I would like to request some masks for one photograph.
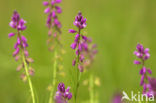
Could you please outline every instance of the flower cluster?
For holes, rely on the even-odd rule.
[[[70,91],[70,87],[69,86],[66,90],[65,87],[64,83],[59,83],[58,86],[57,91],[55,95],[55,102],[58,103],[68,103],[68,101],[72,98],[72,94],[73,93],[69,92]]]
[[[138,50],[133,53],[141,60],[134,60],[134,64],[141,65],[142,65],[142,67],[140,71],[141,79],[140,84],[143,88],[143,94],[147,94],[149,97],[152,93],[153,95],[153,89],[151,87],[151,82],[150,84],[151,80],[151,77],[148,75],[153,73],[152,72],[151,69],[150,69],[146,67],[145,66],[145,62],[148,58],[149,60],[150,55],[149,52],[149,48],[145,48],[140,44],[138,44],[136,48]]]
[[[58,34],[61,34],[61,27],[62,27],[61,23],[58,19],[57,13],[58,14],[62,13],[62,11],[61,7],[57,6],[57,4],[61,3],[61,0],[51,0],[49,1],[45,1],[44,0],[43,5],[47,7],[44,11],[44,13],[48,14],[47,20],[46,24],[49,29],[48,33],[49,39],[48,37],[47,43],[50,45],[49,50],[51,51],[55,48],[56,44],[54,43],[59,43],[57,44],[61,45],[60,40],[60,35]]]
[[[34,61],[33,60],[32,58],[29,58],[29,54],[26,48],[28,47],[27,38],[26,40],[25,36],[21,35],[21,32],[25,30],[26,28],[25,23],[27,22],[21,18],[20,17],[20,16],[17,11],[14,11],[13,15],[11,19],[11,22],[9,23],[10,27],[13,27],[11,28],[16,29],[16,32],[13,32],[8,34],[9,38],[13,37],[13,36],[17,35],[17,40],[15,44],[14,45],[15,52],[14,50],[13,54],[13,58],[14,56],[16,61],[18,61],[21,57],[22,59],[22,55],[21,54],[23,54],[23,56],[24,56],[27,63],[28,64]],[[17,67],[17,71],[21,70],[24,66],[23,62],[22,64],[21,64]],[[31,66],[29,70],[30,75],[33,75],[34,73],[34,71]],[[22,74],[21,77],[22,79],[25,78],[25,74]]]
[[[138,50],[133,53],[137,56],[137,57],[141,59],[141,61],[145,61],[145,60],[149,59],[150,55],[149,52],[149,48],[145,48],[144,50],[144,47],[140,44],[138,44],[136,48]],[[133,62],[136,64],[141,64],[141,62],[136,60]]]
[[[83,59],[85,59],[87,55],[91,55],[92,57],[90,58],[95,57],[92,55],[96,54],[96,50],[93,50],[97,47],[94,45],[91,49],[89,43],[93,42],[92,41],[91,39],[85,36],[81,33],[81,30],[85,28],[87,25],[86,23],[87,19],[83,17],[81,12],[79,12],[77,16],[75,18],[74,25],[79,29],[77,30],[71,29],[70,28],[69,33],[76,33],[74,42],[71,44],[71,48],[75,50],[76,50],[76,57],[73,61],[72,65],[75,66],[76,62],[78,65],[78,70],[79,68],[80,72],[83,72],[84,68],[84,65],[88,62]],[[85,64],[83,63],[86,62]]]

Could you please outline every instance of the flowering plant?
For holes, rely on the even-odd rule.
[[[140,84],[143,88],[143,94],[147,94],[149,97],[153,94],[156,95],[156,87],[155,89],[156,83],[156,79],[150,77],[150,76],[152,73],[151,69],[147,68],[145,65],[145,61],[146,61],[148,60],[150,56],[149,52],[149,48],[144,48],[143,45],[139,44],[138,44],[136,48],[138,50],[134,51],[134,54],[141,60],[134,60],[134,64],[139,65],[141,65],[140,76],[141,74],[141,79]]]
[[[25,23],[27,22],[24,19],[20,18],[20,16],[17,11],[14,11],[13,15],[11,19],[11,22],[9,23],[10,27],[13,27],[11,28],[16,29],[16,33],[9,33],[9,38],[13,37],[13,36],[17,35],[17,41],[14,46],[15,51],[13,52],[13,56],[14,56],[16,61],[18,61],[20,58],[22,62],[17,68],[17,71],[20,71],[23,67],[24,69],[24,73],[22,73],[21,77],[24,81],[28,80],[29,85],[31,93],[33,103],[35,103],[35,99],[32,83],[30,78],[31,77],[29,76],[34,74],[34,71],[32,67],[30,67],[30,63],[34,62],[33,61],[33,59],[31,58],[29,58],[29,54],[26,48],[28,47],[27,39],[21,34],[26,28]]]

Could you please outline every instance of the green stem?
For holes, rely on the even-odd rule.
[[[90,89],[89,87],[90,91],[90,103],[94,103],[94,86],[93,75],[91,73],[90,75],[89,85]]]
[[[75,103],[77,103],[77,96],[80,83],[81,75],[81,73],[77,67],[77,82],[75,94]],[[78,31],[78,35],[79,33],[80,37],[78,41],[78,45],[79,45],[81,36],[80,32],[81,30],[79,27]],[[77,56],[78,61],[77,59],[78,63],[76,64],[79,64],[79,60],[80,52],[78,49],[78,58]],[[78,68],[78,65],[77,66]]]
[[[53,72],[53,79],[52,86],[49,99],[49,103],[52,103],[53,101],[53,97],[54,89],[56,81],[56,77],[57,63],[57,51],[55,50],[54,58],[55,58]]]
[[[28,67],[25,59],[24,53],[22,51],[22,58],[24,65],[24,67],[28,81],[29,85],[32,98],[32,103],[35,103],[35,97],[34,93],[31,79],[28,71]]]
[[[78,69],[77,74],[77,83],[75,95],[75,103],[77,103],[77,96],[80,83],[81,75],[81,71],[80,73],[78,68],[77,71]]]

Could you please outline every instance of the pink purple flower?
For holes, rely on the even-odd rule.
[[[58,103],[68,103],[68,102],[72,97],[72,93],[70,92],[70,88],[69,86],[66,90],[65,87],[64,83],[59,83],[57,89],[57,91],[55,95],[55,102]]]
[[[56,43],[61,45],[60,40],[60,35],[58,34],[61,34],[61,27],[62,27],[61,23],[58,19],[58,14],[62,13],[62,10],[60,6],[57,5],[62,2],[60,1],[62,0],[51,0],[49,1],[45,1],[44,0],[43,5],[46,6],[46,10],[45,8],[44,12],[45,13],[48,15],[47,18],[46,25],[48,28],[49,29],[48,34],[48,38],[47,42],[49,45],[50,46],[49,49],[51,51],[53,50],[56,44]]]
[[[88,60],[89,62],[93,60],[90,59],[93,59],[94,55],[98,52],[95,51],[96,47],[97,46],[93,46],[92,48],[91,44],[92,46],[91,41],[91,39],[81,33],[82,29],[84,29],[85,28],[87,24],[86,23],[87,19],[83,17],[81,12],[79,12],[77,16],[75,18],[74,24],[77,28],[79,30],[69,29],[69,33],[73,33],[72,34],[76,33],[75,36],[74,42],[72,43],[70,47],[74,50],[75,50],[76,57],[73,61],[72,65],[75,66],[75,64],[78,64],[78,68],[80,72],[84,72],[83,71],[86,66]]]
[[[140,70],[141,80],[140,79],[140,84],[143,88],[143,94],[147,94],[149,96],[154,93],[154,94],[156,93],[154,87],[152,90],[152,85],[156,86],[156,83],[155,82],[151,82],[155,80],[156,79],[151,79],[150,74],[151,76],[152,72],[151,69],[150,69],[145,66],[145,62],[148,58],[149,60],[150,55],[149,52],[149,48],[144,48],[143,45],[139,44],[138,44],[136,48],[137,49],[134,53],[134,55],[136,55],[138,59],[139,60],[134,60],[134,64],[139,65],[141,65],[142,66]]]
[[[19,53],[20,49],[26,50],[27,46],[28,48],[27,40],[24,36],[20,34],[20,31],[22,31],[26,29],[25,23],[27,22],[23,19],[21,18],[20,17],[20,16],[17,11],[14,11],[13,15],[11,19],[11,22],[9,24],[11,28],[12,26],[12,28],[17,30],[17,33],[9,33],[9,38],[14,36],[17,35],[17,41],[14,46],[15,52],[14,50],[13,56],[17,56]],[[27,56],[26,54],[25,56]]]
[[[20,58],[21,60],[22,55],[20,54],[23,53],[25,57],[26,61],[28,64],[32,62],[28,60],[30,60],[28,51],[27,50],[28,45],[26,37],[21,34],[21,31],[24,31],[26,28],[25,24],[26,22],[24,19],[20,18],[20,16],[17,11],[14,11],[13,15],[11,19],[11,22],[9,23],[10,27],[11,27],[17,31],[13,33],[13,32],[8,34],[9,38],[16,36],[17,36],[17,40],[14,45],[14,49],[15,49],[13,53],[13,56],[17,62]],[[23,66],[23,64],[24,63],[20,64],[20,68],[21,67],[22,64],[22,68]],[[19,70],[22,70],[20,69],[19,68],[18,66],[18,69]]]
[[[144,60],[144,61],[148,59],[149,59],[150,55],[149,52],[149,48],[145,48],[144,50],[144,47],[140,44],[138,44],[136,48],[138,50],[134,51],[134,53],[135,55],[142,60]]]
[[[83,17],[81,12],[79,12],[77,16],[75,18],[74,25],[81,29],[85,28],[87,25],[86,23],[87,19]]]

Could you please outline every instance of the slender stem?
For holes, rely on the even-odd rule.
[[[77,82],[76,90],[75,97],[75,103],[77,99],[77,97],[78,91],[80,83],[81,75],[81,71],[80,74],[78,70]]]
[[[24,69],[26,74],[27,80],[28,78],[28,83],[29,85],[32,98],[32,103],[35,103],[35,97],[33,88],[31,79],[28,71],[28,67],[26,61],[26,59],[24,53],[24,49],[22,43],[20,32],[17,28],[17,33],[20,40],[20,45],[22,52],[21,52],[23,64],[24,64]]]
[[[94,85],[93,76],[94,75],[90,74],[89,86],[90,92],[90,103],[94,103]]]
[[[35,103],[35,97],[33,89],[32,83],[28,70],[28,68],[25,58],[23,51],[22,52],[22,58],[24,65],[24,67],[28,81],[29,85],[32,98],[32,103]]]
[[[77,102],[77,96],[80,83],[81,75],[81,73],[77,67],[77,82],[75,94],[75,103]],[[79,27],[78,33],[80,36],[79,41],[78,39],[78,44],[79,46],[81,36],[80,32],[80,28]],[[79,60],[80,52],[78,49],[78,55],[77,60],[78,58],[78,63],[79,65]],[[78,65],[77,66],[78,68]]]
[[[53,101],[53,97],[54,89],[56,82],[56,78],[57,64],[57,58],[56,60],[57,56],[57,51],[55,49],[54,57],[55,59],[53,67],[53,78],[52,87],[50,92],[49,103],[52,103]]]

